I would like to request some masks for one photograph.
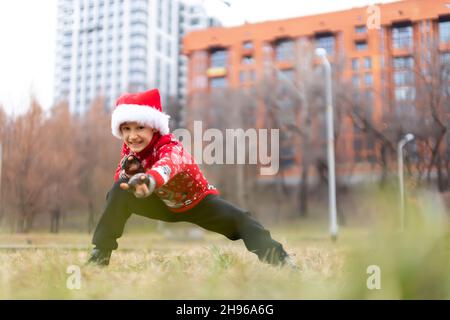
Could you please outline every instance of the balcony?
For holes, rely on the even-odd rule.
[[[146,48],[147,44],[147,40],[145,36],[139,33],[131,33],[130,36],[130,47],[139,47]]]
[[[147,34],[148,30],[147,25],[139,23],[135,23],[137,24],[132,24],[130,27],[130,33],[132,34],[136,34],[136,33],[140,34],[145,37],[147,37]]]
[[[148,11],[148,5],[144,2],[138,2],[135,1],[131,2],[131,12],[132,14],[138,11],[143,11],[141,12],[147,13]]]
[[[131,11],[130,21],[132,21],[132,23],[136,22],[145,23],[147,26],[148,16],[147,12],[141,10],[137,10],[135,11]]]
[[[225,67],[210,67],[212,68],[208,68],[206,74],[207,72],[207,76],[212,78],[219,77],[223,77],[227,75],[227,71]]]
[[[129,68],[133,70],[146,70],[147,68],[147,63],[143,60],[131,60],[130,63]]]

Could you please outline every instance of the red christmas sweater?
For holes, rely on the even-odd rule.
[[[192,157],[183,147],[183,146],[172,134],[162,135],[155,133],[150,143],[145,149],[138,153],[132,152],[124,143],[122,147],[121,158],[133,154],[140,160],[147,174],[151,175],[155,179],[156,183],[155,193],[169,208],[172,212],[182,212],[195,207],[207,194],[219,194],[218,190],[213,186],[209,184]],[[115,176],[115,182],[119,179],[121,168],[120,161]]]

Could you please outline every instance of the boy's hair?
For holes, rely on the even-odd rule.
[[[125,125],[129,125],[129,124],[134,122],[135,123],[136,123],[141,126],[147,127],[153,130],[154,131],[158,131],[158,130],[153,128],[149,126],[144,123],[137,121],[127,121],[122,123],[121,123],[119,127],[119,131],[121,132],[122,131],[122,127]]]
[[[123,95],[116,101],[116,107],[112,113],[111,126],[112,134],[116,137],[120,139],[122,138],[121,129],[121,125],[126,122],[136,122],[142,125],[150,127],[155,129],[164,135],[169,133],[169,125],[168,125],[170,116],[166,114],[162,111],[160,95],[158,89],[154,89],[144,92],[131,94],[129,93]]]

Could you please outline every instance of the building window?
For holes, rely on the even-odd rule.
[[[371,119],[373,114],[374,96],[373,90],[367,89],[363,91],[364,103],[366,107],[365,113],[366,111],[366,117],[369,119]]]
[[[291,40],[281,40],[276,43],[275,53],[277,62],[278,61],[290,61],[294,59],[294,42]]]
[[[359,34],[363,34],[367,32],[366,26],[365,25],[361,25],[359,26],[355,26],[355,33]]]
[[[279,80],[286,81],[294,81],[295,79],[295,71],[292,69],[285,69],[281,70],[277,73],[278,75]]]
[[[166,94],[169,94],[170,92],[171,73],[170,66],[169,64],[166,64]]]
[[[171,52],[172,54],[171,49],[171,42],[168,40],[166,44],[166,53],[168,57],[171,57]]]
[[[398,49],[399,48],[409,48],[412,46],[413,40],[413,29],[411,25],[407,25],[409,26],[399,26],[395,27],[395,25],[392,29],[392,37],[393,47]]]
[[[156,41],[156,48],[158,52],[161,52],[162,46],[162,42],[161,37],[158,33]]]
[[[293,141],[293,134],[290,132],[281,131],[280,134],[280,165],[281,169],[286,169],[295,165],[295,149],[294,147],[295,145]]]
[[[450,17],[446,17],[445,21],[439,21],[439,38],[441,43],[445,43],[450,42]]]
[[[415,99],[415,88],[411,87],[398,87],[396,88],[395,89],[395,99],[397,102],[404,101],[411,101]]]
[[[441,64],[444,65],[450,65],[450,52],[446,52],[441,54]]]
[[[363,147],[361,138],[355,138],[353,142],[353,146],[355,159],[356,162],[360,162],[363,160],[362,155],[362,149]]]
[[[353,58],[352,61],[352,69],[353,71],[357,71],[359,68],[359,59],[357,58]]]
[[[372,61],[370,57],[365,57],[364,60],[364,68],[367,69],[371,69],[372,67]]]
[[[263,44],[263,54],[264,64],[266,65],[270,65],[273,59],[273,47],[269,42],[268,44],[267,42]]]
[[[254,82],[256,78],[254,70],[249,70],[248,72],[246,71],[240,71],[239,75],[240,83],[243,84],[249,82]]]
[[[248,50],[253,49],[253,42],[251,41],[245,41],[243,44],[243,49],[247,49]]]
[[[254,60],[252,56],[243,56],[242,59],[242,64],[253,64],[254,62]]]
[[[211,53],[210,60],[211,58],[210,67],[215,68],[226,67],[227,65],[227,50],[223,49],[219,49],[212,52]]]
[[[408,56],[406,57],[395,57],[393,60],[393,68],[396,69],[412,69],[413,67],[414,62],[412,57]]]
[[[206,88],[207,84],[207,77],[205,76],[196,76],[194,80],[194,87],[197,88],[201,89]]]
[[[364,77],[364,80],[365,86],[371,86],[373,83],[373,77],[371,73],[366,73]]]
[[[256,80],[256,75],[255,70],[250,70],[249,73],[249,79],[252,83],[253,82]]]
[[[367,42],[368,41],[356,41],[355,43],[355,47],[357,51],[363,51],[367,50],[368,47]]]
[[[242,84],[246,82],[246,71],[240,71],[239,76],[240,83]]]
[[[157,25],[159,29],[162,29],[162,0],[158,0],[157,7],[157,13],[158,11],[157,18]]]
[[[172,12],[173,8],[172,7],[172,1],[169,1],[168,8],[168,17],[167,30],[168,34],[171,34],[172,32]]]
[[[331,34],[324,34],[322,35],[317,35],[316,38],[316,48],[324,48],[326,51],[328,55],[332,55],[334,53],[335,43],[335,39],[333,35]]]
[[[226,77],[218,77],[214,78],[211,78],[210,81],[210,86],[212,89],[221,88],[225,88],[227,85],[227,81]]]
[[[352,78],[352,83],[354,87],[359,87],[360,83],[359,82],[359,77],[358,75],[354,75]]]
[[[159,57],[156,58],[156,62],[155,79],[155,86],[159,88],[160,86],[161,80],[160,82],[161,74],[161,61]]]
[[[413,117],[416,113],[416,108],[413,101],[402,101],[400,100],[396,102],[395,114],[400,117],[403,117],[407,115],[412,115]]]
[[[400,70],[402,71],[395,71],[394,74],[394,82],[396,86],[402,86],[409,85],[413,84],[414,80],[414,75],[412,71],[404,70]]]

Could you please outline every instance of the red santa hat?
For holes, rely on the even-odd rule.
[[[111,124],[112,134],[121,140],[122,136],[120,129],[120,125],[125,122],[135,122],[158,130],[162,135],[169,134],[169,125],[168,125],[170,116],[162,112],[160,95],[158,89],[153,89],[145,92],[125,94],[118,98],[115,109],[112,114]]]

